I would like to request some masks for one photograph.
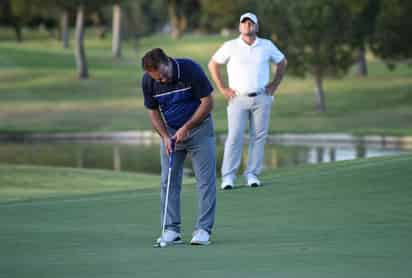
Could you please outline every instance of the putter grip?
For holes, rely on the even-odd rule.
[[[175,149],[175,139],[171,139],[171,151],[169,157],[169,168],[172,168],[173,162],[174,153]]]

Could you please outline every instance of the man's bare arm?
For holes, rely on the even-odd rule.
[[[185,139],[185,138],[190,130],[197,126],[206,118],[208,114],[212,111],[214,102],[212,97],[214,96],[210,95],[200,99],[201,102],[199,106],[195,112],[192,116],[176,133],[174,137],[175,137],[177,143],[180,142]]]
[[[266,86],[266,90],[267,94],[272,95],[274,94],[282,80],[287,66],[287,61],[285,57],[284,59],[277,64],[276,69],[275,75],[273,80]]]
[[[166,148],[167,153],[169,154],[171,150],[171,140],[166,128],[165,124],[160,114],[159,110],[155,109],[157,110],[149,110],[149,117],[151,121],[152,126],[161,137]]]
[[[211,74],[213,80],[220,92],[224,95],[226,99],[230,99],[232,97],[236,96],[236,95],[235,91],[225,86],[223,81],[221,77],[220,69],[220,65],[217,63],[212,59],[211,59],[208,65],[208,68]]]

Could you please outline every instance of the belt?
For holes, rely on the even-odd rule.
[[[264,93],[261,91],[256,91],[258,92],[254,92],[246,94],[246,96],[251,97],[255,97]]]
[[[259,95],[264,94],[264,92],[265,91],[261,90],[259,91],[258,91],[247,93],[238,94],[238,96],[251,97],[255,97]]]

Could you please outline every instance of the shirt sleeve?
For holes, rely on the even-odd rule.
[[[144,75],[141,83],[144,99],[144,106],[149,109],[154,110],[158,108],[159,106],[158,102],[153,96],[151,82],[150,77],[145,74]]]
[[[211,95],[212,91],[213,93],[213,88],[205,73],[199,64],[198,64],[194,62],[193,65],[193,70],[191,76],[191,83],[190,81],[193,91],[194,94],[198,99]]]
[[[226,64],[228,61],[230,57],[230,49],[229,42],[225,42],[215,53],[212,57],[213,61],[214,61],[219,64]]]
[[[285,57],[285,55],[272,43],[274,42],[269,41],[270,45],[269,47],[270,53],[270,60],[276,64],[282,61]]]

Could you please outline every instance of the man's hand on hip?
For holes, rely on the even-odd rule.
[[[227,100],[229,100],[234,97],[236,96],[236,92],[233,89],[229,88],[223,88],[222,87],[221,92]]]
[[[269,84],[265,86],[265,93],[268,95],[273,96],[275,93],[278,86],[272,83],[269,83]]]

